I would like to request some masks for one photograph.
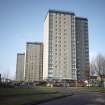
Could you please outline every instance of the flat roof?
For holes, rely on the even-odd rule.
[[[49,9],[47,13],[47,14],[50,13],[59,13],[71,15],[75,15],[75,13],[67,11],[59,10],[53,9]],[[46,14],[45,18],[45,20],[47,16]]]
[[[75,18],[77,19],[86,20],[88,21],[89,20],[85,17],[80,17],[76,16]]]
[[[43,42],[28,42],[25,44],[43,44]]]
[[[17,53],[17,55],[24,55],[26,53]]]
[[[57,10],[51,9],[47,12],[56,13],[60,13],[64,14],[75,15],[73,12],[65,11],[61,10]]]

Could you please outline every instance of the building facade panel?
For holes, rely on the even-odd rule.
[[[89,61],[89,49],[88,34],[88,20],[85,18],[80,17],[76,17],[76,21],[75,19],[76,23],[76,47],[77,45],[76,50],[76,55],[77,55],[76,59],[77,63],[76,61],[77,65],[77,76],[79,80],[84,80],[88,79],[89,74],[86,74],[90,72]]]
[[[44,42],[43,51],[43,79],[47,79],[48,75],[48,50],[49,44],[48,46],[49,39],[48,41],[49,37],[49,14],[47,15],[45,20],[46,20],[44,23],[44,37],[43,44]]]
[[[48,13],[47,17],[50,17],[45,19],[45,28],[47,27],[48,30],[43,33],[45,33],[44,38],[47,42],[46,44],[44,41],[44,46],[48,46],[46,51],[46,47],[44,47],[44,53],[48,55],[43,55],[45,56],[44,59],[47,56],[48,63],[44,66],[46,66],[49,68],[45,68],[43,65],[43,72],[44,74],[46,70],[48,73],[49,74],[45,77],[48,79],[76,79],[76,52],[75,35],[75,20],[74,13],[66,12],[62,11],[58,11],[50,10]],[[74,46],[74,48],[72,51],[72,46]],[[49,26],[49,27],[46,26],[50,25]],[[72,67],[73,64],[73,69]],[[45,63],[44,61],[43,63]],[[47,24],[49,25],[46,25]],[[46,45],[47,44],[49,45]]]
[[[17,54],[17,58],[16,71],[16,81],[24,81],[24,63],[25,59],[24,61],[25,54],[23,53],[19,53]]]
[[[38,81],[42,80],[43,67],[43,63],[42,65],[43,61],[43,44],[38,42],[39,43],[35,42],[36,43],[32,42],[27,42],[26,49],[26,55],[25,70],[25,81]]]

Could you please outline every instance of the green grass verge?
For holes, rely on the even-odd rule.
[[[0,105],[20,105],[29,103],[41,101],[50,99],[61,96],[61,94],[52,94],[54,95],[50,94],[51,95],[45,94],[39,94],[41,95],[37,95],[27,96],[29,95],[25,96],[20,96],[16,97],[18,96],[14,97],[10,97],[3,99],[0,101]]]
[[[0,96],[4,96],[7,95],[5,96],[10,95],[25,94],[36,93],[46,93],[55,92],[57,91],[53,88],[45,87],[37,87],[35,88],[0,88]]]
[[[97,87],[86,87],[84,88],[80,88],[80,90],[85,90],[93,92],[98,92],[105,93],[105,88]]]
[[[55,91],[57,90],[55,88],[43,87],[37,87],[35,88],[24,88],[26,89],[22,88],[0,88],[0,98],[1,102],[0,100],[0,105],[21,105],[27,103],[36,102],[50,99],[64,95]]]

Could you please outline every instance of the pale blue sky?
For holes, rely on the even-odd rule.
[[[90,53],[90,57],[91,57],[99,53],[105,54],[105,29],[105,0],[0,0],[0,73],[10,74],[9,75],[9,77],[13,78],[15,74],[16,68],[16,54],[19,52],[24,52],[25,50],[25,45],[27,41],[42,41],[43,39],[43,27],[44,19],[48,10],[51,9],[55,9],[59,10],[60,9],[62,10],[75,12],[76,15],[79,16],[87,17],[89,22],[89,37]]]

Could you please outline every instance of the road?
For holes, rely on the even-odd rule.
[[[72,91],[73,95],[71,96],[66,97],[61,99],[58,99],[51,101],[41,104],[37,104],[40,105],[105,105],[105,93],[90,92],[82,91],[74,91],[76,90]]]

